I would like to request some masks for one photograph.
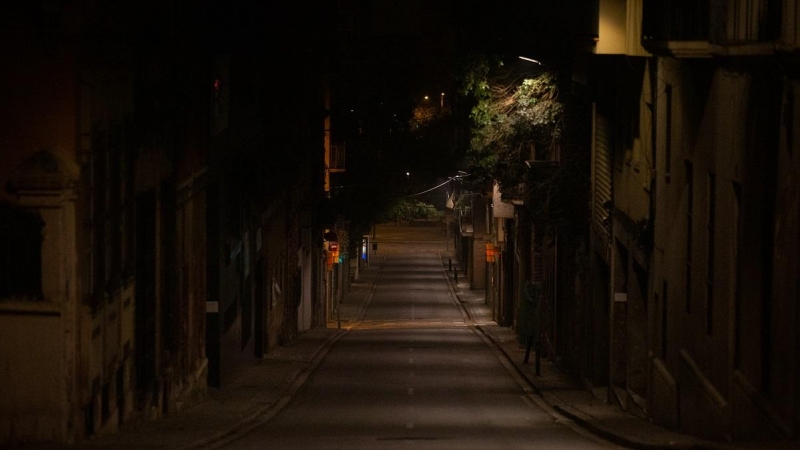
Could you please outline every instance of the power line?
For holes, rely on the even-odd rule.
[[[424,194],[439,188],[447,184],[453,180],[462,178],[465,175],[459,175],[451,177],[449,179],[439,185],[421,192],[407,196],[408,197],[412,197]]]

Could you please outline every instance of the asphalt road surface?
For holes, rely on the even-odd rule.
[[[443,242],[435,243],[385,245],[380,253],[386,258],[362,321],[344,334],[332,347],[288,405],[267,422],[226,445],[230,449],[401,449],[416,448],[439,449],[575,449],[612,447],[539,406],[539,400],[524,390],[519,377],[509,370],[497,353],[468,322],[451,295],[440,258]]]

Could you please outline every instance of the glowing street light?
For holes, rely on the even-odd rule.
[[[543,65],[542,63],[534,59],[523,56],[518,56],[519,59],[527,61],[532,62],[541,66]]]

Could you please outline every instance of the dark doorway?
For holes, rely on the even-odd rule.
[[[507,221],[506,240],[506,249],[503,253],[503,275],[504,291],[502,299],[501,317],[498,321],[501,326],[509,326],[513,324],[514,318],[514,299],[516,298],[514,273],[515,269],[514,260],[515,262],[516,246],[514,225],[512,221]]]
[[[588,378],[593,386],[607,386],[609,378],[609,318],[610,304],[609,292],[610,282],[610,270],[607,264],[600,256],[596,255],[594,259],[594,267],[592,280],[593,300],[591,307],[587,309],[588,316],[587,321],[590,326],[587,327],[591,341],[587,355],[587,370]]]
[[[208,360],[208,384],[215,387],[219,387],[221,383],[220,326],[219,311],[220,289],[220,263],[222,259],[220,244],[220,222],[219,191],[217,183],[210,183],[207,189],[206,196],[206,249],[207,253],[206,270],[207,289],[206,308],[206,356]]]
[[[162,181],[160,191],[160,221],[161,227],[159,232],[160,250],[160,309],[161,313],[160,317],[161,327],[160,331],[162,355],[161,367],[165,368],[173,365],[179,359],[174,357],[179,353],[180,344],[179,339],[182,326],[180,322],[181,315],[177,301],[176,303],[178,282],[177,277],[177,217],[176,213],[177,207],[174,183],[171,178]]]
[[[136,202],[136,251],[135,255],[136,267],[136,304],[135,311],[136,333],[135,361],[136,373],[136,387],[141,399],[149,385],[153,382],[155,373],[156,325],[156,276],[156,200],[154,191],[149,191],[138,195]]]
[[[255,311],[254,314],[255,318],[254,331],[254,353],[257,358],[263,356],[264,352],[264,324],[265,320],[264,313],[264,305],[265,301],[264,294],[264,279],[266,271],[265,263],[263,258],[260,257],[256,265],[254,283],[255,281],[254,292],[255,302],[254,307]]]

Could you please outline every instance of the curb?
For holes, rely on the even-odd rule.
[[[497,342],[493,336],[485,330],[483,325],[479,325],[474,327],[482,333],[504,356],[515,370],[522,378],[537,396],[544,400],[544,394],[525,373],[503,347],[499,342]],[[547,402],[550,407],[556,408],[552,403]]]
[[[444,267],[443,257],[439,251],[442,262],[442,269],[452,297],[464,317],[469,319],[472,328],[479,332],[495,349],[499,350],[508,362],[508,367],[512,367],[517,375],[544,404],[585,431],[608,442],[624,447],[641,450],[735,450],[740,448],[721,444],[706,443],[688,444],[653,444],[636,441],[596,425],[593,421],[591,416],[587,416],[568,405],[564,406],[548,401],[543,393],[515,361],[513,357],[506,350],[483,325],[474,324],[474,319],[467,308],[463,305],[463,300],[456,291]]]
[[[237,439],[258,426],[267,422],[286,406],[316,368],[333,345],[348,331],[340,330],[329,337],[320,347],[313,352],[307,365],[300,368],[290,377],[287,386],[282,390],[278,401],[265,405],[239,422],[225,430],[218,432],[208,437],[199,439],[177,449],[184,450],[204,448],[208,450],[220,447]]]
[[[316,368],[330,349],[349,329],[342,328],[332,335],[317,349],[312,354],[308,364],[300,368],[289,377],[289,382],[279,396],[279,400],[261,408],[231,427],[206,438],[200,439],[182,447],[177,450],[204,449],[209,450],[220,447],[237,439],[257,427],[267,422],[286,406]],[[374,280],[359,310],[357,321],[361,321],[375,290],[379,278],[382,272],[386,257],[384,256]]]
[[[363,321],[367,309],[369,304],[370,303],[377,285],[377,283],[380,278],[383,269],[385,265],[386,257],[387,256],[383,256],[374,279],[370,288],[366,296],[362,302],[360,309],[356,318],[356,323]]]
[[[475,321],[471,314],[469,313],[469,309],[463,305],[463,300],[458,294],[453,286],[453,284],[448,275],[447,271],[444,267],[444,262],[442,253],[438,250],[438,254],[442,264],[441,269],[451,295],[451,298],[456,306],[459,310],[463,318],[470,326],[474,325]]]
[[[730,450],[739,449],[736,447],[726,446],[722,444],[716,445],[697,443],[699,444],[651,444],[633,440],[595,425],[591,420],[586,418],[582,413],[570,411],[572,408],[553,405],[554,409],[580,426],[588,431],[609,441],[619,445],[633,449],[644,450],[673,450],[677,449],[684,450]]]
[[[723,444],[706,443],[686,444],[652,444],[631,439],[599,426],[594,423],[593,418],[568,405],[560,405],[547,400],[545,395],[525,373],[497,340],[481,326],[476,326],[476,328],[500,350],[510,364],[538,397],[550,407],[585,430],[609,442],[628,448],[642,450],[738,450],[742,448]]]
[[[728,446],[721,444],[673,444],[669,445],[659,444],[651,444],[631,439],[598,426],[589,417],[567,405],[563,406],[547,400],[545,395],[519,366],[492,334],[485,330],[483,326],[475,326],[495,347],[501,351],[509,363],[530,388],[532,392],[551,408],[583,429],[594,435],[614,444],[629,448],[641,450],[736,450],[741,448]]]
[[[578,426],[592,434],[614,444],[629,448],[641,450],[741,450],[741,447],[727,446],[723,444],[706,443],[686,444],[651,444],[631,439],[604,428],[596,425],[589,417],[567,405],[563,406],[547,400],[545,395],[519,366],[492,334],[485,330],[483,326],[475,326],[495,347],[501,351],[510,364],[531,389],[542,401],[559,414],[570,420]]]

